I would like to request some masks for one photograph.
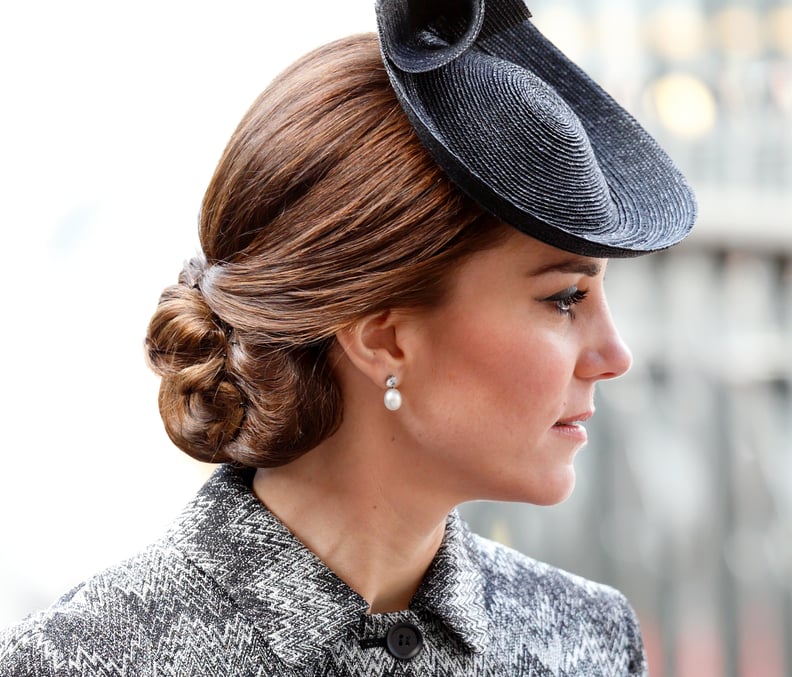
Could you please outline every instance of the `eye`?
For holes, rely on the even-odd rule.
[[[574,306],[583,301],[586,297],[588,292],[573,286],[543,300],[547,302],[553,303],[560,314],[574,317]]]

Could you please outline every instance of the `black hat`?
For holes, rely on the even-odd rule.
[[[499,219],[547,243],[572,252],[595,257],[629,257],[667,248],[687,236],[696,218],[696,203],[692,190],[672,161],[637,121],[551,43],[529,22],[530,13],[521,0],[376,0],[376,10],[383,61],[401,105],[428,152],[459,188]]]

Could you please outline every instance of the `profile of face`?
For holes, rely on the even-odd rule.
[[[469,257],[453,274],[447,299],[439,306],[425,311],[405,312],[396,327],[404,367],[400,376],[404,405],[397,413],[396,441],[409,457],[401,459],[438,492],[448,491],[450,504],[475,499],[516,500],[548,505],[566,499],[575,484],[574,457],[587,440],[583,423],[593,415],[595,383],[624,374],[630,368],[631,356],[613,324],[602,284],[607,261],[571,254],[514,231],[498,245]]]

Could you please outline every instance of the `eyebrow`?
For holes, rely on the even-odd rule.
[[[600,263],[586,259],[576,258],[570,258],[549,263],[532,270],[528,274],[529,277],[536,277],[550,273],[564,273],[581,274],[590,277],[595,277],[600,274],[602,267]]]

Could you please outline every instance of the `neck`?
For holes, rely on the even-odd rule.
[[[347,436],[340,431],[311,451],[284,467],[257,470],[253,486],[255,494],[287,527],[337,575],[368,602],[370,613],[383,613],[407,609],[442,541],[447,514],[452,506],[439,503],[425,492],[416,491],[408,472],[392,461],[400,457],[391,450],[387,455],[377,453],[384,446],[373,440],[363,440],[359,434]]]

